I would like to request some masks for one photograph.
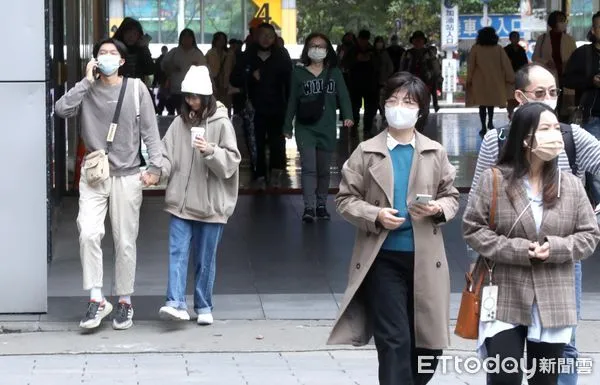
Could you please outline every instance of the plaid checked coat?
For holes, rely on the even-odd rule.
[[[493,282],[499,286],[497,310],[497,319],[509,323],[530,326],[533,301],[537,301],[542,324],[545,329],[577,325],[574,282],[574,261],[583,259],[592,254],[598,242],[600,234],[595,216],[581,181],[570,173],[562,172],[559,196],[556,206],[550,209],[544,208],[540,233],[536,233],[536,226],[531,207],[527,209],[508,238],[506,237],[517,218],[530,203],[523,183],[518,186],[516,199],[511,203],[506,192],[507,182],[503,176],[507,169],[499,169],[496,216],[496,231],[491,230],[489,220],[491,199],[493,192],[493,171],[489,169],[484,172],[476,190],[469,202],[463,218],[463,228],[465,241],[482,256],[496,262],[493,274]],[[548,240],[550,247],[549,258],[544,262],[531,262],[528,253],[530,241],[542,243]]]

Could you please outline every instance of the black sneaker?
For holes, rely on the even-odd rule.
[[[80,322],[80,327],[84,329],[94,329],[98,327],[103,319],[111,313],[114,307],[108,301],[104,300],[103,302],[90,301],[88,304],[88,308],[86,313],[84,317]]]
[[[116,330],[124,330],[128,329],[133,326],[132,318],[134,313],[132,305],[123,302],[119,302],[117,306],[116,313],[113,319],[113,328]]]
[[[330,220],[330,214],[329,214],[325,205],[321,205],[317,207],[316,211],[316,215],[318,219],[326,220]]]
[[[316,218],[315,210],[314,209],[306,208],[302,217],[303,222],[306,223],[311,223],[315,222]]]

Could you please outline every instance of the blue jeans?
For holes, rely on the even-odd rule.
[[[195,276],[194,307],[196,314],[206,314],[212,312],[212,295],[216,271],[216,254],[223,230],[224,224],[207,223],[182,219],[171,215],[169,242],[169,274],[166,305],[179,309],[187,310],[186,295],[187,272],[190,253],[194,256]]]
[[[582,126],[587,131],[597,139],[600,140],[600,117],[590,117],[588,122]],[[586,173],[586,179],[592,181],[592,193],[593,197],[596,202],[600,202],[600,176],[595,175]]]
[[[580,319],[582,284],[582,275],[581,262],[577,261],[574,269],[575,279],[576,303],[577,315],[577,319]],[[573,327],[573,332],[570,344],[565,345],[563,355],[564,358],[576,360],[578,357],[578,352],[576,348],[576,327]],[[577,385],[578,375],[574,364],[570,369],[573,373],[564,373],[559,375],[558,381],[558,385]]]

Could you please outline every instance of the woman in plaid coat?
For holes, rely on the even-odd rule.
[[[575,261],[583,259],[592,254],[597,244],[600,233],[593,210],[587,199],[583,185],[574,175],[558,170],[556,159],[564,147],[558,121],[553,111],[543,103],[528,103],[515,112],[508,138],[496,168],[485,171],[464,215],[463,226],[465,241],[481,255],[478,265],[486,275],[485,284],[489,283],[488,269],[492,269],[491,284],[497,287],[497,296],[488,288],[482,289],[482,303],[478,347],[482,356],[512,359],[519,363],[526,343],[528,353],[526,368],[535,370],[529,385],[556,384],[560,367],[556,365],[548,371],[540,371],[540,358],[556,360],[562,356],[564,345],[570,341],[573,326],[577,323],[576,315],[573,266]],[[488,375],[488,384],[521,384],[523,365],[517,371],[506,365]],[[491,200],[495,193],[497,199],[495,223],[490,223]],[[494,179],[498,186],[494,190]]]

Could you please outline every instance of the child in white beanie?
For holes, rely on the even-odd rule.
[[[227,108],[215,99],[208,68],[204,66],[191,66],[182,83],[183,102],[180,116],[176,117],[163,139],[163,164],[162,177],[168,179],[165,197],[166,211],[171,214],[169,244],[169,275],[166,305],[159,310],[160,318],[172,320],[190,320],[186,300],[187,267],[190,253],[194,259],[195,275],[194,310],[198,316],[197,323],[201,325],[213,324],[212,309],[212,294],[215,277],[217,248],[221,238],[224,226],[233,212],[237,202],[239,178],[238,173],[241,157],[237,147],[236,135],[228,116]]]

